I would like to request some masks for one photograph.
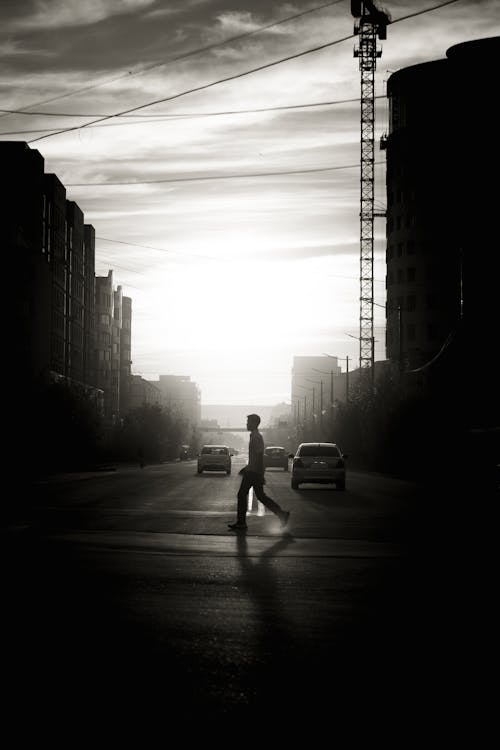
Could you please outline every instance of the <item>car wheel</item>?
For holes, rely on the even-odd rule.
[[[293,480],[292,479],[291,484],[292,489],[297,490],[299,489],[299,482],[295,481],[297,480]]]

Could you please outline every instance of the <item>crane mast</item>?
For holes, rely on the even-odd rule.
[[[359,67],[361,74],[361,111],[360,154],[361,160],[360,191],[360,331],[359,335],[360,355],[360,370],[369,369],[373,380],[375,356],[374,347],[374,296],[373,292],[374,248],[374,141],[375,95],[374,89],[376,61],[382,53],[377,47],[377,39],[386,39],[386,29],[390,21],[389,14],[376,8],[375,3],[364,0],[351,0],[351,13],[355,18],[354,33],[359,36],[359,45],[354,50],[354,57],[359,58]]]

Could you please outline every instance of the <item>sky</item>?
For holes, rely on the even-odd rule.
[[[25,140],[45,158],[45,172],[55,172],[96,232],[96,275],[113,270],[114,281],[133,302],[132,371],[150,380],[161,374],[189,375],[199,385],[203,404],[273,404],[289,400],[294,355],[336,355],[343,370],[348,355],[351,369],[359,362],[360,71],[353,53],[355,41],[349,0],[275,3],[263,0],[2,0],[0,7],[0,140]],[[500,34],[500,0],[456,0],[434,10],[441,0],[407,0],[379,4],[392,18],[375,73],[375,210],[385,210],[385,154],[377,145],[389,126],[385,84],[391,73],[403,67],[444,57],[450,45]],[[375,359],[385,359],[385,220],[376,217],[374,256]]]

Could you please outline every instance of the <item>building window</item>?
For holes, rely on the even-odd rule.
[[[415,254],[415,244],[413,240],[408,240],[407,245],[407,250],[408,254],[412,255]]]
[[[396,221],[396,229],[399,230],[401,229],[402,221],[402,220],[401,216],[397,216]]]
[[[410,282],[414,282],[416,277],[416,270],[414,267],[411,267],[407,268],[407,281]]]
[[[398,269],[397,272],[397,282],[399,283],[403,283],[404,281],[404,270],[402,269]]]
[[[407,303],[406,307],[407,311],[415,311],[416,307],[416,296],[414,295],[409,295],[407,298]]]
[[[403,244],[401,241],[397,246],[397,256],[400,257],[403,255]]]

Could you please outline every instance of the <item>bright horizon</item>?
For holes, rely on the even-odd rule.
[[[114,281],[132,301],[132,371],[150,380],[162,374],[187,375],[200,386],[202,404],[274,404],[289,400],[292,362],[295,355],[348,355],[354,370],[359,358],[359,109],[360,81],[358,62],[353,56],[354,38],[224,83],[217,81],[349,36],[354,31],[349,2],[332,3],[304,15],[321,3],[299,2],[270,5],[262,0],[243,2],[161,2],[157,0],[55,0],[51,3],[34,0],[1,8],[0,47],[4,64],[1,81],[4,110],[29,109],[58,116],[0,113],[0,139],[27,141],[45,157],[45,172],[55,172],[96,232],[96,275],[113,270]],[[376,71],[375,210],[385,209],[385,154],[377,145],[387,126],[385,84],[391,72],[413,64],[443,58],[451,45],[500,33],[500,6],[496,0],[460,0],[399,23],[396,19],[436,6],[437,2],[382,2],[392,18]],[[385,222],[375,220],[375,360],[385,359]],[[90,127],[45,138],[46,130],[61,130],[214,83],[210,87]]]

